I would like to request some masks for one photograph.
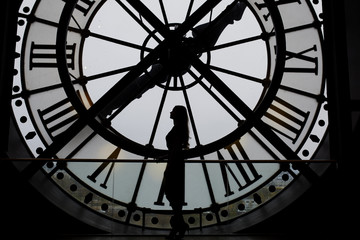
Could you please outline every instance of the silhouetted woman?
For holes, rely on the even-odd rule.
[[[190,227],[185,222],[183,218],[182,211],[184,200],[184,190],[185,188],[184,183],[185,165],[182,150],[188,148],[189,142],[188,144],[189,137],[188,120],[187,109],[183,106],[175,106],[170,114],[170,118],[173,119],[174,126],[167,135],[166,138],[167,147],[169,151],[168,156],[168,162],[164,174],[164,185],[165,195],[171,205],[174,214],[171,219],[170,222],[172,229],[167,239],[181,239],[184,235],[185,231]]]

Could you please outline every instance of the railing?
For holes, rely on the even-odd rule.
[[[56,159],[50,158],[0,158],[0,161],[44,161],[42,162],[51,161],[77,162],[108,162],[131,163],[158,163],[167,162],[167,160],[147,159],[94,159],[88,158],[84,159],[80,158],[73,159],[57,158]],[[245,163],[256,163],[254,164],[266,163],[270,164],[271,163],[305,163],[303,164],[312,163],[336,163],[336,160],[325,160],[321,159],[317,160],[245,160],[235,159],[237,160],[231,159],[233,160],[185,160],[184,162],[188,164],[189,163],[240,163],[238,162]]]

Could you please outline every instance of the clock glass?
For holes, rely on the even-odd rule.
[[[268,202],[276,201],[279,194],[291,188],[303,173],[290,160],[312,160],[325,138],[328,124],[326,86],[323,70],[323,42],[321,1],[291,0],[206,1],[140,0],[24,0],[19,10],[16,52],[20,55],[15,59],[12,100],[13,119],[31,158],[47,159],[45,164],[26,163],[23,169],[37,167],[38,174],[51,183],[51,187],[58,190],[79,208],[92,214],[91,220],[82,219],[103,229],[114,231],[124,226],[163,229],[170,228],[171,209],[163,191],[163,173],[166,165],[152,160],[167,153],[165,137],[172,127],[170,112],[175,105],[183,105],[188,109],[190,134],[190,148],[183,151],[186,157],[184,217],[192,229],[211,229],[238,221],[237,229],[245,228],[240,221],[265,208]],[[269,163],[273,160],[282,160],[275,163]]]

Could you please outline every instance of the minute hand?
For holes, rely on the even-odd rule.
[[[220,36],[227,26],[234,23],[234,21],[238,21],[241,19],[246,8],[246,4],[242,1],[236,1],[231,4],[217,17],[212,21],[208,23],[197,26],[193,32],[193,36],[196,40],[198,45],[201,47],[198,49],[203,51],[214,46],[218,40]]]

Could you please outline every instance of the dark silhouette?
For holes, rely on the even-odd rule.
[[[188,148],[189,144],[188,142],[189,138],[188,120],[187,109],[183,106],[175,106],[170,114],[170,118],[173,119],[174,125],[170,132],[167,134],[166,139],[167,147],[169,151],[168,156],[168,162],[164,174],[164,187],[165,195],[171,205],[174,214],[171,219],[170,222],[172,229],[169,235],[166,239],[180,239],[184,236],[185,232],[190,226],[183,220],[182,209],[184,202],[184,188],[185,190],[184,182],[185,168],[183,152],[182,150]]]

